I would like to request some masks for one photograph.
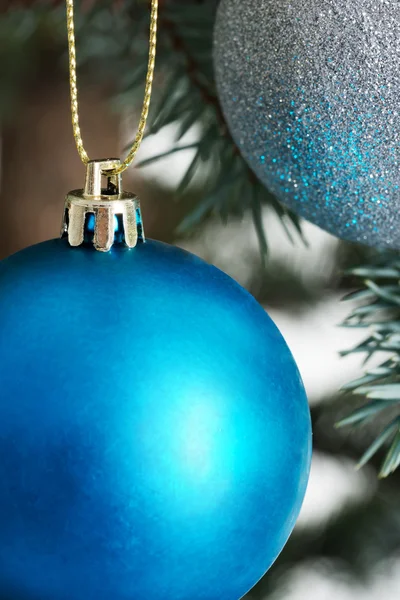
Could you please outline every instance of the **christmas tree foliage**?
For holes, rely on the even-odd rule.
[[[324,527],[300,527],[291,539],[274,568],[247,597],[252,600],[275,596],[295,567],[326,564],[340,567],[341,572],[363,580],[381,560],[398,552],[400,514],[397,501],[400,487],[400,414],[400,260],[395,253],[367,251],[347,245],[338,263],[346,271],[339,281],[343,290],[357,289],[346,297],[350,307],[344,326],[365,331],[364,340],[343,355],[358,353],[367,359],[364,376],[347,384],[342,393],[312,408],[315,452],[323,456],[369,464],[368,472],[386,479],[368,497],[344,506]],[[173,149],[142,161],[143,166],[190,149],[194,156],[175,193],[176,198],[190,198],[190,209],[184,211],[176,235],[191,234],[214,216],[226,223],[251,212],[263,259],[268,264],[269,220],[263,214],[277,215],[286,235],[296,244],[306,244],[298,217],[279,203],[255,176],[242,157],[229,132],[218,99],[213,70],[213,28],[218,1],[214,0],[160,0],[158,55],[154,95],[147,135],[156,134],[168,125],[176,124],[176,137]],[[92,81],[108,81],[113,89],[113,104],[120,111],[135,110],[140,106],[147,66],[149,3],[143,0],[82,0],[77,6],[76,19],[79,75]],[[0,5],[0,56],[2,91],[0,98],[0,118],[6,128],[18,115],[27,86],[31,85],[51,48],[52,67],[63,69],[67,78],[65,11],[63,1],[5,0]],[[273,301],[286,302],[290,290],[292,304],[315,302],[314,295],[290,274],[272,273],[278,282]],[[259,297],[268,287],[271,273],[260,268]],[[355,259],[364,259],[365,266],[354,267]],[[185,141],[195,129],[195,141]]]
[[[213,74],[212,48],[213,26],[217,4],[215,0],[197,2],[171,1],[160,2],[159,35],[157,63],[157,90],[154,98],[148,135],[155,134],[164,127],[179,121],[175,147],[169,153],[178,153],[189,148],[195,150],[194,158],[176,192],[178,196],[184,194],[200,170],[207,171],[208,186],[199,203],[181,224],[181,232],[191,228],[213,213],[224,219],[234,215],[242,215],[249,207],[253,214],[262,252],[267,251],[267,239],[261,223],[261,210],[264,205],[271,205],[280,217],[289,236],[301,235],[298,218],[280,204],[276,200],[255,177],[242,158],[229,133],[218,101]],[[140,102],[147,66],[147,41],[149,14],[147,1],[115,2],[114,10],[110,12],[110,2],[101,0],[96,2],[82,2],[77,17],[79,55],[82,69],[89,65],[104,77],[111,76],[116,86],[116,101],[123,106],[133,106]],[[47,2],[38,2],[29,10],[11,8],[3,19],[4,30],[22,19],[28,19],[32,34],[39,36],[46,26],[60,41],[64,39],[63,3],[58,2],[50,15]],[[195,124],[200,128],[199,140],[187,145],[181,141]],[[20,35],[17,26],[9,41],[8,57],[21,41],[13,37]],[[151,157],[146,163],[154,162],[166,155]],[[23,75],[23,66],[17,65]]]
[[[367,403],[363,403],[351,414],[338,423],[339,427],[360,425],[378,417],[387,420],[386,426],[380,431],[379,435],[363,455],[359,463],[361,467],[368,462],[382,446],[390,445],[380,472],[380,477],[386,477],[397,469],[400,463],[400,417],[399,413],[400,395],[399,371],[400,331],[400,298],[399,294],[400,264],[398,256],[386,253],[378,254],[368,266],[351,269],[350,274],[362,281],[362,289],[349,294],[346,300],[356,300],[358,304],[351,312],[343,326],[366,329],[365,339],[352,350],[343,352],[343,356],[353,353],[363,353],[367,360],[373,356],[384,356],[384,360],[378,366],[367,371],[363,377],[349,383],[345,388],[354,394],[367,399]]]

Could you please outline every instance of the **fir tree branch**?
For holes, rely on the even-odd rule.
[[[379,366],[366,371],[364,376],[345,385],[344,389],[366,400],[349,415],[338,423],[336,427],[361,426],[374,420],[378,423],[385,423],[376,439],[365,452],[358,463],[360,467],[367,463],[381,448],[387,448],[379,477],[384,478],[395,471],[400,463],[400,260],[397,254],[384,252],[377,255],[370,265],[352,270],[348,273],[363,288],[347,296],[344,300],[357,302],[343,324],[345,327],[364,328],[367,334],[364,340],[353,348],[342,353],[344,355],[355,353],[364,353],[367,360],[382,353],[385,358]]]
[[[263,208],[266,204],[273,208],[282,222],[289,236],[302,238],[298,217],[280,204],[257,179],[242,157],[229,131],[219,102],[214,78],[212,50],[214,22],[218,0],[160,0],[159,13],[159,39],[157,63],[158,85],[154,96],[148,135],[154,134],[164,127],[173,123],[178,124],[178,134],[173,151],[178,148],[180,140],[195,125],[199,126],[200,134],[195,157],[177,191],[180,196],[201,180],[203,193],[192,213],[179,228],[180,232],[192,230],[209,216],[215,214],[225,221],[231,217],[241,217],[248,209],[253,216],[262,254],[265,255],[268,246],[262,220]],[[126,107],[140,101],[147,63],[149,4],[148,0],[115,0],[111,6],[116,10],[110,10],[110,1],[81,0],[76,11],[78,38],[78,59],[80,63],[97,61],[101,66],[97,71],[104,77],[113,77],[118,89],[118,102]],[[43,0],[39,2],[20,0],[17,5],[32,14],[57,11],[58,19],[62,8],[62,0]],[[3,10],[15,10],[16,4],[8,2]],[[156,157],[163,159],[168,153]]]
[[[192,213],[179,227],[180,233],[192,230],[209,216],[215,214],[225,220],[232,216],[240,217],[249,209],[253,216],[262,254],[267,252],[267,243],[262,220],[262,207],[270,205],[279,216],[289,236],[302,238],[300,223],[297,216],[279,203],[257,179],[242,157],[229,131],[219,102],[214,78],[212,50],[214,20],[218,2],[214,0],[183,1],[175,0],[164,0],[160,3],[158,69],[160,89],[154,98],[148,135],[156,134],[164,127],[173,123],[179,123],[179,130],[173,151],[178,150],[180,140],[196,123],[201,129],[194,159],[177,190],[177,195],[181,196],[202,176],[204,193]],[[147,2],[133,3],[127,0],[125,10],[131,20],[131,28],[136,22],[135,39],[132,44],[137,60],[141,62],[143,68],[127,84],[122,92],[123,102],[127,102],[142,90],[146,55],[146,37],[148,14]],[[161,160],[171,153],[167,152],[156,157]],[[120,56],[120,62],[126,62],[126,57]]]

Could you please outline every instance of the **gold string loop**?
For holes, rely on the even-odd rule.
[[[112,174],[119,174],[125,171],[131,164],[135,157],[143,139],[149,112],[154,74],[155,66],[157,39],[158,0],[152,0],[151,5],[149,52],[148,68],[146,78],[145,93],[137,134],[128,155],[118,168]],[[74,0],[66,0],[67,30],[68,36],[70,88],[72,121],[73,133],[78,153],[83,163],[87,164],[90,159],[84,147],[79,122],[79,113],[76,58],[76,48],[74,18]]]

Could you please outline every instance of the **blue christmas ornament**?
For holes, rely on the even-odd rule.
[[[106,253],[83,246],[71,249],[66,238],[42,243],[18,253],[0,263],[0,534],[0,599],[12,600],[237,600],[257,582],[279,554],[295,524],[305,492],[309,471],[311,447],[310,417],[305,394],[296,365],[279,331],[254,298],[218,269],[181,250],[152,240],[132,248],[116,244]],[[107,221],[114,232],[113,217]]]

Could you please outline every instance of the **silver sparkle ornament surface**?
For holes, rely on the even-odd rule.
[[[222,0],[217,16],[214,53],[217,83],[222,106],[233,138],[254,172],[279,199],[302,216],[339,237],[379,247],[400,248],[400,142],[400,10],[398,0],[262,0]]]

